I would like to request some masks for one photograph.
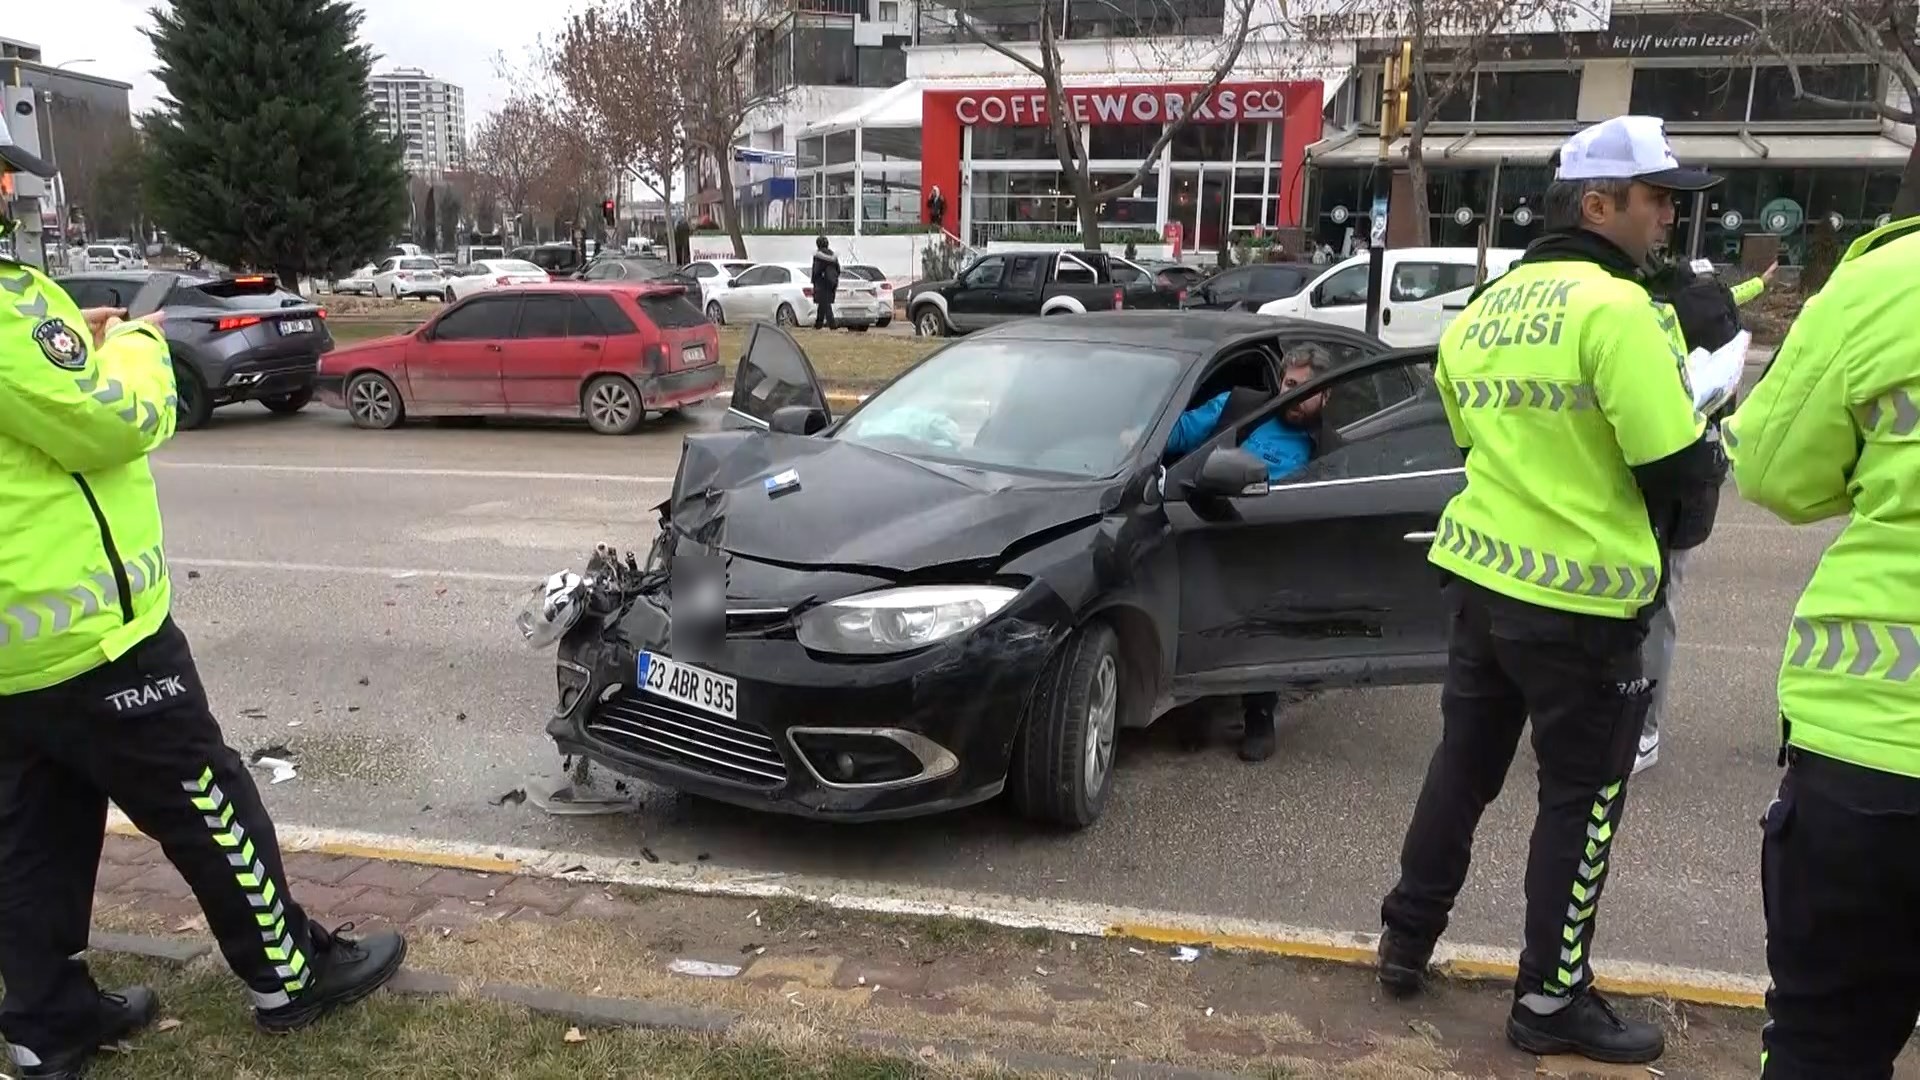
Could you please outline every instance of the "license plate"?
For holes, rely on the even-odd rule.
[[[704,363],[706,356],[704,346],[689,346],[683,349],[683,360],[689,363]]]
[[[685,705],[733,719],[737,718],[736,683],[734,679],[698,668],[655,653],[641,651],[637,661],[637,677],[642,689]]]
[[[282,336],[311,332],[314,327],[313,321],[309,319],[290,319],[279,322],[279,331]]]

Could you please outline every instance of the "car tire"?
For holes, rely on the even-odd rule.
[[[589,381],[582,394],[582,410],[591,428],[599,434],[617,436],[631,435],[639,428],[645,417],[645,411],[639,392],[631,381],[619,375],[601,375]]]
[[[717,300],[707,302],[706,314],[709,321],[716,325],[725,325],[725,319],[724,310]]]
[[[1123,676],[1118,637],[1108,624],[1093,621],[1075,633],[1043,670],[1013,748],[1006,785],[1013,804],[1022,815],[1040,823],[1072,829],[1085,828],[1100,816],[1112,788]]]
[[[450,287],[443,291],[442,302],[446,304],[451,304],[455,302],[457,298],[453,290]]]
[[[845,328],[849,330],[849,331],[857,333],[865,333],[871,328],[866,325],[852,325]]]
[[[373,430],[388,430],[399,424],[404,417],[404,405],[395,385],[385,376],[376,372],[360,372],[349,378],[344,386],[343,395],[349,416],[356,427]]]
[[[797,326],[797,318],[793,308],[789,304],[782,303],[777,310],[775,316],[776,325],[786,328],[791,328]]]
[[[280,415],[293,415],[304,409],[314,398],[314,389],[310,386],[293,392],[260,399],[262,404],[273,413]]]
[[[177,401],[176,430],[197,430],[204,427],[209,422],[213,409],[212,399],[204,382],[194,370],[176,362],[174,368]]]
[[[915,334],[923,337],[948,337],[952,332],[951,326],[939,308],[930,304],[918,310],[914,317]]]

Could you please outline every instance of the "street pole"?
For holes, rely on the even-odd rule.
[[[1411,41],[1404,41],[1398,55],[1388,55],[1384,66],[1380,107],[1380,128],[1378,152],[1372,176],[1373,196],[1369,235],[1369,263],[1365,330],[1369,335],[1378,336],[1384,295],[1384,269],[1391,190],[1393,178],[1390,156],[1392,144],[1399,135],[1405,123],[1409,74],[1411,67]]]

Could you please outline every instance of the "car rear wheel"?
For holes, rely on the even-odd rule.
[[[196,430],[205,426],[210,419],[213,408],[211,397],[199,376],[189,367],[175,363],[174,368],[176,387],[177,409],[176,430]]]
[[[583,394],[583,411],[589,424],[595,432],[605,435],[629,435],[636,431],[644,419],[645,413],[639,394],[633,384],[622,376],[604,375],[595,378],[587,386]]]
[[[455,302],[457,298],[450,286],[444,292],[442,297],[443,303],[451,304]]]
[[[404,408],[396,387],[387,377],[374,372],[361,372],[351,377],[345,385],[344,394],[350,417],[355,425],[362,428],[378,430],[392,429],[404,417]]]
[[[1026,818],[1078,830],[1099,818],[1111,790],[1123,682],[1118,638],[1109,625],[1094,621],[1073,635],[1044,670],[1013,750],[1006,786],[1016,807]]]
[[[789,305],[784,303],[779,306],[776,312],[776,324],[782,327],[794,327],[798,322],[793,308]]]
[[[937,307],[928,304],[915,317],[915,328],[920,337],[944,337],[950,333],[950,328],[945,317]]]
[[[274,413],[282,415],[292,415],[304,409],[313,399],[314,391],[311,386],[294,392],[261,399],[263,405]]]
[[[720,304],[716,301],[709,301],[706,307],[706,313],[708,320],[716,325],[725,325],[724,311]]]

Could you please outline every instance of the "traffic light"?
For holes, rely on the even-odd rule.
[[[616,205],[614,199],[607,199],[602,202],[603,221],[606,226],[610,228],[616,224]]]

